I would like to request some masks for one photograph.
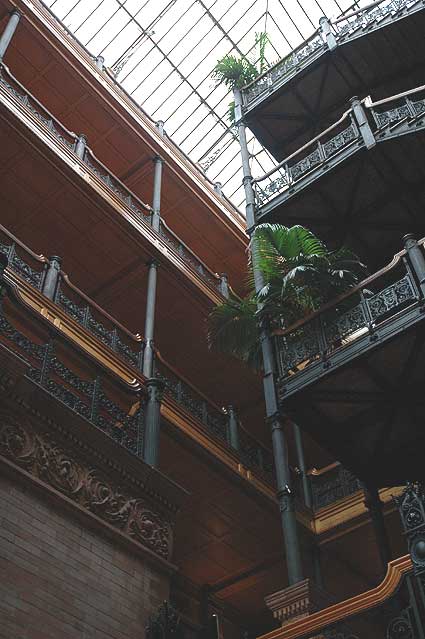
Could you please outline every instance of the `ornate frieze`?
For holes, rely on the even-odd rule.
[[[8,411],[2,411],[0,415],[0,454],[35,477],[58,491],[75,502],[81,507],[94,514],[152,551],[162,559],[169,559],[171,553],[172,537],[172,524],[164,515],[154,511],[147,502],[125,488],[118,485],[99,468],[83,460],[75,449],[58,442],[51,433],[37,432],[28,420],[22,419]]]

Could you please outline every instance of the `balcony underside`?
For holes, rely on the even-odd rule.
[[[425,447],[425,432],[422,424],[425,407],[424,387],[425,327],[423,310],[417,305],[408,311],[395,316],[390,324],[377,331],[376,342],[372,342],[369,336],[357,342],[357,353],[351,353],[351,360],[346,348],[342,355],[331,358],[326,366],[319,362],[308,368],[309,373],[294,376],[294,383],[290,376],[280,388],[281,408],[322,446],[330,452],[362,480],[376,483],[379,487],[400,485],[407,480],[422,479],[425,473],[423,454]]]
[[[264,146],[279,160],[294,151],[335,120],[335,115],[345,108],[350,98],[356,95],[362,98],[370,94],[375,100],[407,90],[411,87],[423,84],[423,68],[425,61],[425,43],[423,37],[425,26],[425,10],[417,10],[383,27],[368,32],[363,29],[354,37],[341,41],[332,53],[325,46],[313,57],[311,62],[297,71],[297,67],[273,82],[270,93],[266,92],[263,98],[259,97],[252,109],[246,108],[246,120],[249,127]]]
[[[402,245],[402,237],[410,231],[420,237],[425,236],[425,219],[423,215],[425,204],[425,165],[421,160],[425,152],[425,132],[418,130],[413,133],[389,139],[382,137],[375,148],[368,151],[356,143],[338,163],[331,161],[309,172],[292,187],[284,191],[260,209],[257,215],[258,222],[278,222],[288,225],[301,224],[311,229],[333,249],[345,244],[354,250],[373,272],[389,262]]]

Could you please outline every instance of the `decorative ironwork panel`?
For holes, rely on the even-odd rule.
[[[416,295],[409,277],[407,275],[393,284],[387,287],[378,293],[366,300],[366,302],[370,310],[371,315],[374,320],[381,316],[386,314],[391,311],[397,310],[399,307],[404,306],[405,303],[416,299]]]
[[[51,116],[47,112],[41,113],[42,106],[38,103],[30,96],[23,92],[21,88],[13,85],[13,78],[6,71],[2,65],[0,65],[0,84],[4,87],[28,109],[35,117],[39,121],[48,128],[51,133],[70,149],[74,149],[74,140],[68,139],[72,136],[67,137],[63,134],[66,132],[62,129],[62,132],[58,130],[59,124],[54,122]]]
[[[300,364],[305,364],[317,358],[321,351],[321,344],[322,344],[316,322],[310,322],[303,327],[283,338],[278,338],[278,347],[279,359],[281,370],[284,375],[291,371],[295,371]]]
[[[314,151],[291,167],[289,167],[289,171],[292,181],[294,182],[302,177],[306,173],[318,165],[322,162],[322,157],[319,149],[315,149]]]
[[[86,307],[81,307],[64,295],[63,291],[59,291],[56,302],[64,311],[80,324],[83,324],[86,312]]]
[[[408,103],[403,105],[389,110],[384,112],[379,112],[373,111],[373,112],[378,128],[381,128],[390,124],[397,122],[406,118],[412,117],[413,114],[411,112]]]
[[[119,355],[125,359],[131,364],[137,367],[139,365],[139,361],[140,351],[138,352],[135,351],[129,346],[125,343],[121,341],[121,339],[117,335],[114,345],[114,349]],[[141,348],[143,348],[143,344],[141,344]]]
[[[395,498],[399,511],[404,531],[407,541],[415,572],[425,576],[425,493],[422,483],[408,483],[406,489],[400,497]]]
[[[341,340],[361,329],[367,326],[367,319],[364,312],[363,304],[361,303],[340,315],[337,315],[335,311],[332,315],[328,314],[328,316],[324,321],[326,340],[330,346],[340,345]]]
[[[19,331],[14,328],[0,310],[0,334],[17,347],[20,355],[24,355],[25,359],[29,358],[37,360],[41,363],[43,359],[45,350],[45,346],[34,343]]]
[[[115,331],[111,330],[108,331],[104,325],[100,322],[94,319],[94,318],[89,312],[86,322],[86,328],[106,345],[112,348],[113,344],[114,332]]]
[[[58,359],[53,352],[53,343],[42,345],[36,344],[12,326],[4,315],[0,313],[0,335],[16,348],[17,353],[25,358],[31,366],[28,372],[30,378],[41,385],[51,394],[79,415],[88,420],[134,454],[138,454],[141,450],[140,444],[144,427],[143,416],[143,408],[137,395],[134,395],[133,405],[129,402],[130,406],[128,412],[113,401],[101,390],[99,380],[86,380],[81,378]]]
[[[277,178],[274,179],[264,187],[260,187],[258,183],[254,183],[257,205],[261,206],[267,202],[271,199],[277,194],[283,191],[289,187],[290,183],[290,178],[289,174],[285,173],[279,173]]]
[[[285,75],[289,74],[294,70],[302,66],[320,49],[324,47],[321,35],[315,34],[300,47],[284,58],[276,65],[264,76],[258,79],[248,90],[244,92],[244,97],[247,107],[260,95],[267,92],[269,87],[275,82],[281,80]]]
[[[313,498],[313,506],[315,510],[322,508],[352,494],[362,489],[360,481],[349,471],[341,466],[338,466],[336,469],[321,476],[312,476],[311,482]]]
[[[326,142],[324,142],[322,146],[324,157],[327,159],[359,138],[358,130],[352,122],[347,128]]]
[[[415,0],[383,0],[378,7],[375,5],[368,8],[361,12],[357,13],[353,19],[349,19],[346,23],[339,23],[335,25],[337,36],[341,38],[351,34],[359,29],[366,29],[370,28],[373,22],[378,23],[391,14],[395,14],[401,10],[414,4]]]
[[[141,221],[145,223],[145,219],[144,209],[136,205],[130,192],[124,189],[114,177],[111,173],[105,173],[89,159],[89,154],[86,152],[84,159],[85,164],[128,206],[131,210],[139,216]]]

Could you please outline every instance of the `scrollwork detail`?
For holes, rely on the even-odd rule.
[[[73,451],[67,450],[53,440],[49,433],[37,434],[29,423],[21,422],[10,413],[0,413],[0,454],[26,470],[39,479],[57,490],[102,519],[117,528],[161,557],[166,559],[170,556],[172,535],[171,524],[165,517],[154,511],[144,500],[131,495],[115,484],[98,470],[87,466],[85,463],[76,461]]]

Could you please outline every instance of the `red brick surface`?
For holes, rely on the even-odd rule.
[[[86,528],[69,513],[62,511],[57,504],[45,500],[30,487],[20,486],[15,482],[0,475],[0,638],[6,639],[143,639],[145,622],[150,613],[158,607],[163,600],[168,598],[168,578],[146,563],[141,557],[102,537],[100,533]]]

